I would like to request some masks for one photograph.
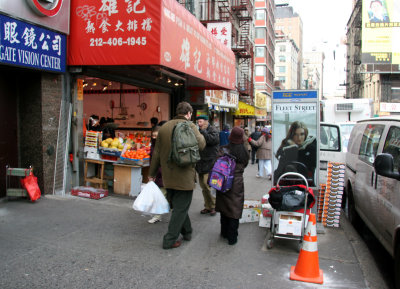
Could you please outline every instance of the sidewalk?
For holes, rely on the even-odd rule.
[[[169,250],[162,250],[162,237],[167,230],[169,216],[164,216],[162,223],[148,224],[149,216],[145,216],[131,209],[133,199],[114,196],[99,200],[92,200],[76,197],[46,196],[36,203],[20,200],[0,203],[0,260],[0,288],[289,288],[368,288],[351,242],[342,228],[327,228],[325,234],[318,235],[318,244],[320,269],[324,270],[324,284],[320,285],[289,280],[290,267],[296,265],[298,257],[297,242],[284,240],[276,240],[274,248],[270,250],[265,249],[266,229],[258,227],[258,223],[240,224],[238,243],[234,246],[229,246],[226,241],[219,236],[220,231],[219,216],[213,217],[199,213],[203,206],[201,190],[197,187],[195,191],[190,213],[193,229],[193,238],[190,242],[184,241],[181,247]],[[262,195],[268,191],[271,185],[267,179],[256,178],[256,165],[250,165],[245,172],[246,199],[260,199]]]

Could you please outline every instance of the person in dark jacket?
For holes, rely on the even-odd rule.
[[[200,133],[203,135],[206,141],[206,146],[204,150],[200,151],[200,155],[201,159],[196,165],[196,170],[198,174],[199,178],[199,184],[202,190],[204,201],[204,209],[199,213],[204,214],[209,214],[212,216],[216,216],[215,205],[215,197],[211,193],[211,189],[207,182],[209,174],[216,160],[218,151],[219,143],[219,133],[217,129],[213,126],[209,124],[208,117],[207,115],[201,115],[196,118]]]
[[[152,161],[151,160],[156,143],[157,135],[158,137],[158,132],[161,126],[160,124],[153,129],[151,137],[150,157],[150,162]],[[154,181],[156,185],[160,188],[160,189],[166,198],[167,197],[166,190],[163,185],[161,167],[159,167],[157,174]],[[163,216],[159,215],[155,215],[150,219],[149,218],[148,223],[153,224],[161,221]]]
[[[244,201],[244,189],[243,172],[249,161],[249,155],[244,146],[244,132],[242,128],[238,127],[234,127],[231,132],[228,145],[220,148],[219,155],[222,156],[225,151],[232,155],[236,158],[236,165],[234,175],[235,175],[233,185],[231,189],[224,193],[217,191],[216,200],[216,211],[220,212],[221,234],[222,237],[228,240],[229,245],[233,245],[237,243],[239,220],[242,216]]]
[[[256,126],[255,130],[250,136],[251,139],[256,141],[261,137],[261,133],[260,128],[259,126]],[[251,163],[254,164],[256,161],[256,154],[258,147],[254,145],[252,145],[251,159]]]
[[[230,134],[230,125],[228,124],[226,124],[223,126],[223,130],[219,132],[220,146],[222,146],[227,145],[229,142],[228,138]]]
[[[172,146],[171,141],[173,133],[174,127],[180,122],[191,120],[193,109],[189,103],[185,102],[181,102],[177,105],[176,112],[177,116],[163,125],[159,130],[155,147],[153,153],[149,171],[149,181],[154,181],[160,166],[162,171],[163,184],[167,191],[167,199],[169,202],[172,210],[170,220],[168,226],[168,231],[163,238],[163,249],[178,248],[181,244],[180,233],[185,241],[190,241],[192,236],[192,227],[188,212],[190,207],[195,186],[196,173],[194,165],[182,167],[173,162],[169,162],[169,158]],[[190,122],[190,125],[196,137],[200,151],[204,149],[206,144],[204,137],[199,131],[194,123]]]

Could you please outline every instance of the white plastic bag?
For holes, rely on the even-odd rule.
[[[140,211],[145,213],[154,214],[164,214],[169,212],[169,206],[168,202],[159,188],[153,181],[151,181],[144,185],[141,192],[136,199],[133,204],[133,210]]]

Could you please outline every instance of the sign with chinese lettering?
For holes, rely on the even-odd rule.
[[[255,97],[255,106],[259,108],[264,108],[266,109],[268,104],[268,100],[269,100],[270,100],[270,96],[269,96],[264,92],[256,90]],[[269,105],[270,105],[270,101],[269,101]]]
[[[65,72],[66,66],[66,36],[40,27],[17,20],[0,14],[0,33],[1,37],[0,48],[0,63],[15,65],[55,72]]]
[[[206,90],[204,91],[205,97],[205,102],[208,104],[212,104],[217,105],[222,107],[226,107],[237,108],[238,106],[239,100],[239,96],[237,91],[212,90]]]
[[[319,154],[317,153],[319,150],[319,108],[318,91],[314,90],[291,90],[283,91],[273,91],[272,108],[272,129],[273,133],[272,142],[273,157],[272,162],[274,172],[273,179],[274,186],[282,174],[289,172],[294,172],[303,175],[307,180],[309,187],[319,187]]]
[[[380,111],[383,112],[400,112],[400,103],[387,103],[381,102],[380,105]]]
[[[207,30],[211,32],[211,34],[215,36],[218,40],[229,48],[231,49],[232,28],[232,24],[229,22],[219,22],[215,23],[207,23]]]
[[[233,52],[217,40],[207,30],[194,16],[175,0],[124,0],[109,0],[105,1],[91,0],[76,0],[71,3],[71,31],[69,39],[68,65],[161,65],[198,78],[208,82],[210,87],[218,87],[226,89],[234,89],[235,83],[235,58]]]
[[[255,112],[255,108],[252,106],[243,102],[239,101],[238,109],[236,111],[234,115],[237,116],[254,116]]]

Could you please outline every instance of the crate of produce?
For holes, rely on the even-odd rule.
[[[103,189],[99,188],[88,187],[84,186],[79,186],[71,189],[71,195],[82,197],[86,198],[95,199],[97,200],[108,196],[108,190]]]
[[[127,158],[120,156],[120,159],[123,163],[131,165],[143,166],[144,165],[144,161],[141,159],[135,159]]]
[[[121,155],[121,151],[117,149],[112,148],[108,148],[100,147],[99,149],[99,153],[102,155],[112,156],[116,157],[120,157]]]

